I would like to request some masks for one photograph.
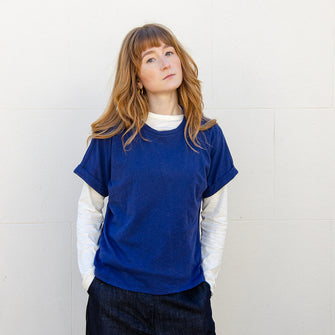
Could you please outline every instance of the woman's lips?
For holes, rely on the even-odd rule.
[[[169,74],[171,75],[167,75],[166,77],[164,77],[163,81],[164,80],[170,77],[174,76],[174,74]]]

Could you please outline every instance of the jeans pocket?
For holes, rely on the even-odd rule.
[[[210,284],[206,281],[204,281],[204,282],[207,287],[208,292],[210,297],[212,296],[212,293]]]
[[[87,292],[89,295],[92,291],[93,285],[94,285],[96,281],[96,277],[95,276],[89,287],[87,291]]]

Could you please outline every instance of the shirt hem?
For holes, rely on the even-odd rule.
[[[200,284],[206,280],[203,274],[201,275],[200,275],[199,279],[195,281],[190,284],[177,288],[165,289],[150,290],[150,289],[134,287],[130,287],[126,285],[121,285],[112,281],[109,279],[107,279],[99,274],[95,273],[95,276],[100,280],[112,286],[114,286],[127,291],[142,293],[154,295],[164,295],[182,292],[193,288]]]
[[[108,192],[102,184],[95,178],[86,171],[82,166],[78,166],[74,171],[74,173],[78,175],[81,178],[90,186],[100,194],[105,197],[109,196],[108,195]]]
[[[217,182],[209,186],[209,187],[203,194],[203,198],[205,198],[209,197],[214,194],[229,182],[238,174],[238,170],[233,166],[223,177],[219,178]]]

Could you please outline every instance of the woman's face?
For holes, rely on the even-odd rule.
[[[183,78],[181,64],[180,60],[173,47],[161,43],[160,47],[152,47],[147,49],[142,52],[142,59],[138,75],[139,80],[138,85],[139,88],[144,87],[148,95],[160,94],[175,91],[181,85]]]

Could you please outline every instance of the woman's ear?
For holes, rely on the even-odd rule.
[[[143,88],[143,84],[142,83],[140,80],[137,80],[137,86],[140,90],[141,89]]]

